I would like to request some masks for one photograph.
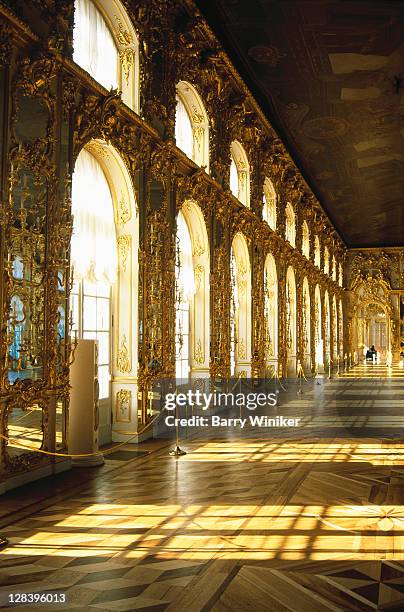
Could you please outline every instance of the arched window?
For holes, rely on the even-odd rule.
[[[111,342],[110,329],[112,289],[116,282],[117,272],[117,243],[111,192],[105,175],[97,159],[86,150],[82,150],[76,162],[72,186],[72,210],[74,226],[71,244],[71,262],[74,272],[73,307],[75,327],[80,337],[87,339],[97,339],[99,343],[99,358],[98,371],[100,400],[110,398],[110,381],[111,369],[110,346]]]
[[[343,286],[343,268],[341,263],[340,262],[338,268],[339,266],[338,282],[341,287]]]
[[[296,229],[295,214],[292,205],[288,202],[286,206],[286,229],[285,236],[287,241],[294,247],[296,246]]]
[[[176,145],[191,159],[197,164],[209,171],[209,124],[207,114],[201,99],[195,88],[187,82],[182,81],[177,84],[177,103],[176,110],[175,131]]]
[[[269,226],[272,230],[276,230],[277,216],[277,212],[276,208],[277,204],[277,198],[275,190],[272,182],[269,178],[265,178],[263,190],[263,220],[267,222]]]
[[[334,255],[333,254],[332,261],[332,277],[333,281],[337,281],[337,273],[336,260]]]
[[[302,252],[304,256],[308,259],[309,259],[310,253],[310,249],[309,230],[308,225],[306,221],[303,221],[302,228]]]
[[[139,108],[139,61],[138,40],[132,24],[125,10],[120,2],[111,3],[107,0],[75,0],[75,10],[73,40],[73,59],[98,82],[108,90],[112,88],[122,90],[122,99],[130,108],[138,112]]]
[[[250,173],[248,159],[243,146],[237,141],[233,141],[231,145],[230,185],[230,189],[234,196],[244,205],[248,208],[250,205]]]
[[[176,283],[177,290],[176,301],[176,378],[188,379],[189,375],[206,376],[209,370],[209,352],[210,348],[209,337],[209,246],[205,223],[202,212],[198,205],[192,201],[185,201],[177,217],[177,250]]]
[[[137,412],[135,402],[137,391],[133,387],[132,398],[123,408],[113,410],[119,403],[112,401],[122,387],[122,376],[135,380],[137,363],[137,285],[138,221],[134,192],[128,172],[118,152],[110,145],[100,140],[92,140],[80,153],[76,161],[72,182],[72,198],[73,232],[71,243],[71,261],[74,282],[71,297],[71,307],[73,318],[73,333],[79,339],[98,340],[98,362],[100,442],[107,443],[115,433],[115,422],[118,433],[137,426]]]
[[[251,365],[251,269],[247,243],[245,238],[241,233],[237,233],[233,240],[231,250],[231,266],[232,296],[230,308],[231,350],[230,356],[231,374],[237,374],[241,371],[245,371],[249,372]]]
[[[320,243],[319,238],[316,234],[314,241],[314,263],[319,269],[320,267]]]
[[[327,246],[325,246],[324,249],[324,273],[328,275],[330,271],[330,270],[329,251]]]

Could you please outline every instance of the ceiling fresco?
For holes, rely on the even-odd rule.
[[[262,107],[283,139],[294,159],[348,246],[371,246],[404,245],[404,0],[389,1],[303,0],[199,0],[198,5]]]

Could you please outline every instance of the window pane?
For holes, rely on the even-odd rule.
[[[237,198],[239,197],[239,182],[238,171],[235,162],[233,158],[231,158],[230,173],[230,189],[233,195]]]
[[[193,159],[193,133],[191,121],[186,108],[181,99],[177,95],[177,100],[175,124],[175,131],[176,145],[191,159]]]
[[[97,298],[97,330],[102,331],[108,331],[110,327],[110,303],[108,299],[104,298]]]
[[[74,48],[73,57],[74,61],[78,64],[107,89],[118,87],[118,51],[111,33],[102,15],[95,5],[91,0],[75,0],[75,15],[74,20],[73,43]]]
[[[109,364],[109,332],[98,332],[97,337],[99,345],[99,364]]]
[[[97,300],[95,297],[83,296],[83,329],[87,331],[96,329],[97,319]]]
[[[83,339],[91,339],[93,340],[97,339],[97,335],[96,331],[87,331],[83,332]]]
[[[99,391],[99,399],[104,399],[109,397],[109,381],[110,383],[109,366],[100,366],[98,369]]]

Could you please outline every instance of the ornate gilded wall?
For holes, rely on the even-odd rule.
[[[0,6],[1,154],[1,214],[0,259],[2,270],[0,294],[0,352],[1,468],[4,478],[34,465],[48,465],[60,460],[34,451],[11,458],[7,449],[8,416],[16,405],[22,412],[39,404],[42,410],[44,434],[42,450],[63,453],[66,443],[71,348],[67,315],[64,341],[57,337],[61,305],[68,314],[70,282],[69,249],[72,226],[70,207],[71,178],[77,156],[82,148],[96,138],[111,145],[123,159],[134,186],[139,218],[139,241],[122,239],[120,247],[127,258],[128,249],[137,249],[139,270],[138,289],[138,316],[132,336],[117,338],[117,372],[126,380],[133,375],[134,387],[116,385],[116,400],[123,411],[133,402],[135,419],[148,420],[144,401],[137,406],[138,389],[143,398],[155,378],[175,375],[174,327],[175,221],[177,212],[187,198],[197,202],[203,213],[208,235],[210,256],[210,355],[206,357],[212,376],[229,376],[230,245],[236,232],[242,232],[248,243],[252,274],[251,371],[256,377],[265,375],[264,261],[269,252],[275,257],[278,280],[278,365],[281,376],[287,373],[288,356],[285,283],[288,266],[292,266],[296,276],[297,341],[295,358],[307,363],[304,337],[315,335],[315,285],[319,285],[323,302],[328,289],[329,300],[343,298],[344,288],[324,271],[324,248],[343,266],[347,250],[286,150],[200,14],[190,1],[130,0],[123,2],[139,40],[139,114],[127,107],[118,91],[108,92],[72,61],[73,0],[15,0]],[[209,120],[210,174],[194,164],[176,147],[174,137],[176,85],[180,80],[192,83],[203,100]],[[12,296],[22,292],[29,293],[31,325],[35,331],[28,349],[37,368],[35,379],[11,383],[8,374],[10,367],[10,313]],[[237,139],[245,148],[250,163],[250,208],[243,207],[229,190],[230,143]],[[270,178],[277,193],[277,230],[273,232],[262,219],[262,192],[265,176]],[[331,335],[324,362],[344,353],[342,333],[331,308]],[[296,249],[285,240],[285,204],[291,203],[296,216]],[[29,278],[16,279],[11,265],[16,256],[31,262]],[[310,321],[302,316],[302,289],[305,276],[309,281]],[[302,222],[307,221],[310,238],[310,257],[302,255]],[[314,235],[321,239],[321,266],[314,266]],[[314,370],[314,342],[310,343],[308,368]],[[56,414],[63,413],[60,435],[56,430]],[[122,56],[123,70],[131,63],[130,53]]]

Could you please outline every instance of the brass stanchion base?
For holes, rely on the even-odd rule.
[[[172,456],[178,457],[179,456],[183,456],[187,454],[187,452],[183,450],[177,445],[174,450],[169,451],[169,455]]]
[[[0,535],[0,550],[8,546],[9,545],[9,541],[5,537]]]

